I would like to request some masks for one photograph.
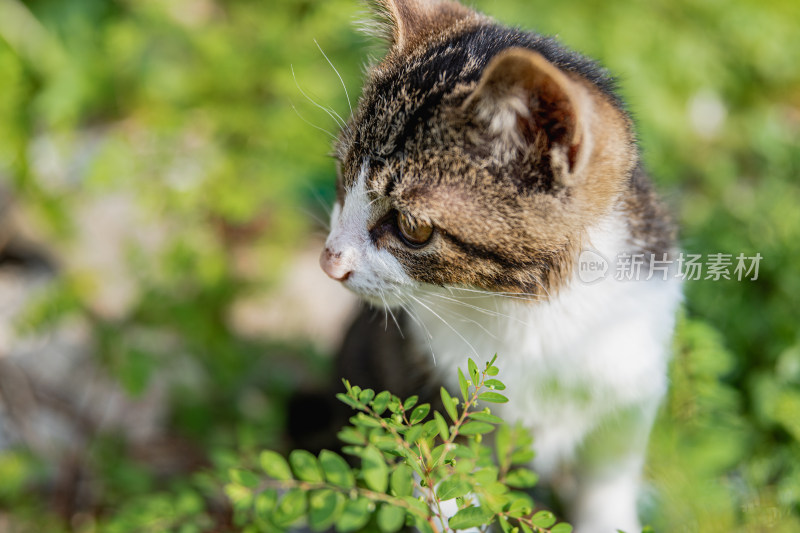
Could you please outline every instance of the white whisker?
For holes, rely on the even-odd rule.
[[[384,291],[380,289],[379,290],[379,296],[383,304],[384,312],[385,324],[384,331],[388,331],[388,315],[386,312],[386,308],[387,310],[388,306],[384,296]]]
[[[420,317],[416,316],[411,308],[411,304],[404,299],[402,295],[398,292],[397,297],[401,300],[400,306],[408,315],[424,331],[429,348],[433,361],[434,366],[436,366],[436,355],[432,343],[432,336],[428,329],[423,322]]]
[[[523,325],[527,325],[527,323],[513,316],[499,312],[499,310],[493,311],[489,309],[469,303],[465,302],[460,299],[466,297],[450,297],[431,291],[424,294],[435,297],[469,308],[492,317],[500,317],[515,321]],[[498,300],[493,299],[496,305]],[[470,298],[478,298],[478,296],[473,296]]]
[[[345,84],[342,77],[339,72],[325,53],[315,38],[314,42],[324,57],[337,75],[340,81],[345,92],[346,97],[348,105],[351,115],[353,114],[353,111],[348,92]]]
[[[303,117],[296,108],[293,103],[290,102],[291,107],[300,119],[304,122],[312,127],[325,133],[331,137],[336,142],[336,137],[333,133],[326,129],[318,126],[312,123],[308,120]]]
[[[473,346],[461,333],[427,305],[413,295],[409,295],[410,299],[411,298],[424,307],[435,316],[438,318],[469,346],[476,358],[480,359],[480,356]]]
[[[329,203],[325,201],[318,191],[308,182],[305,183],[307,189],[311,192],[315,199],[323,209],[328,217],[330,217],[332,213],[332,209]]]
[[[316,221],[319,224],[329,232],[330,232],[330,227],[329,222],[322,219],[315,214],[310,210],[306,208],[302,207],[298,207],[299,210]]]
[[[455,316],[465,322],[474,324],[482,330],[493,339],[497,339],[497,337],[477,321],[468,317],[467,316],[452,309],[439,307],[439,310],[443,313],[449,313]],[[436,305],[429,300],[428,300],[421,296],[418,297],[431,305]]]
[[[328,114],[337,124],[340,128],[345,129],[347,128],[346,122],[342,118],[336,111],[320,104],[308,95],[300,86],[298,82],[292,65],[290,65],[291,72],[296,86],[302,95],[314,105]]]
[[[402,339],[405,339],[405,335],[403,333],[398,321],[393,312],[390,306],[387,305],[385,300],[384,299],[385,311],[390,315],[398,330]]]
[[[495,296],[518,300],[531,301],[544,301],[545,299],[541,295],[533,293],[502,292],[498,292],[462,287],[450,287],[448,289],[468,292],[488,296]]]

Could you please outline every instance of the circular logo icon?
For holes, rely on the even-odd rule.
[[[582,283],[592,284],[605,279],[608,273],[609,267],[608,261],[597,251],[590,249],[586,249],[581,252],[578,263],[578,276]]]

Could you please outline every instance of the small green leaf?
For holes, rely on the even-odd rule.
[[[412,496],[406,496],[401,498],[410,508],[415,510],[421,513],[426,514],[430,512],[430,510],[424,502],[419,499]]]
[[[529,488],[534,486],[538,481],[538,476],[530,470],[522,468],[524,469],[519,469],[513,470],[507,474],[505,482],[510,486],[517,488]]]
[[[399,497],[408,496],[412,496],[414,488],[413,476],[411,468],[402,463],[397,465],[390,478],[390,487],[395,496]]]
[[[457,409],[454,404],[451,396],[447,390],[443,387],[440,388],[440,394],[444,407],[451,419],[455,422],[458,420],[458,414]]]
[[[504,396],[498,393],[494,392],[484,392],[479,395],[479,399],[485,401],[493,403],[506,403],[510,400]]]
[[[307,450],[293,450],[290,454],[289,461],[297,478],[309,482],[319,482],[323,481],[323,474],[319,464],[315,456]]]
[[[455,471],[459,473],[467,474],[472,472],[476,465],[474,460],[470,459],[461,459],[456,462]]]
[[[459,432],[464,435],[474,435],[488,433],[495,429],[494,425],[484,422],[473,421],[475,422],[469,422],[460,427]]]
[[[397,450],[397,442],[393,436],[385,435],[373,435],[371,438],[371,442],[381,451],[395,455],[400,456]]]
[[[333,452],[328,450],[324,450],[320,452],[319,459],[322,468],[325,474],[327,481],[333,485],[345,488],[350,488],[354,486],[355,482],[354,477],[350,468],[345,459]]]
[[[374,411],[379,415],[383,413],[387,408],[391,398],[391,394],[387,391],[382,391],[375,397],[371,404]]]
[[[510,516],[517,518],[531,514],[534,507],[534,502],[526,493],[518,492],[512,492],[509,496],[511,504],[507,511]]]
[[[269,477],[277,480],[284,481],[292,479],[292,473],[286,460],[279,454],[270,450],[261,451],[259,458],[261,467]]]
[[[439,430],[439,434],[443,440],[447,441],[450,437],[449,434],[449,429],[447,424],[443,416],[436,410],[434,413],[434,419],[437,425]]]
[[[497,461],[503,468],[507,468],[510,466],[509,462],[509,455],[511,452],[511,428],[506,424],[502,424],[498,429],[494,436],[495,448],[497,451]]]
[[[484,385],[494,390],[505,390],[506,388],[505,384],[502,382],[496,379],[487,379],[484,383]]]
[[[408,430],[409,426],[404,425],[402,422],[402,418],[398,413],[391,419],[383,419],[389,427],[402,434]]]
[[[484,412],[471,412],[468,416],[472,419],[478,421],[487,422],[497,424],[502,424],[505,422],[500,417]]]
[[[420,422],[426,418],[430,410],[430,404],[426,404],[418,405],[413,411],[410,418],[410,422],[412,425]]]
[[[490,523],[494,515],[488,508],[471,506],[459,511],[449,520],[449,525],[451,529],[466,529],[486,525]]]
[[[356,416],[350,418],[350,422],[354,425],[362,427],[371,428],[377,428],[382,427],[381,421],[375,418],[360,411]]]
[[[337,435],[340,440],[344,442],[349,444],[353,444],[362,445],[366,443],[366,438],[358,429],[351,427],[344,427]]]
[[[453,455],[460,458],[473,459],[477,459],[478,456],[475,451],[464,445],[454,444]]]
[[[466,379],[461,369],[459,367],[458,371],[458,375],[460,391],[465,402],[468,398],[468,384]]]
[[[440,444],[434,448],[431,452],[431,460],[432,458],[431,464],[436,465],[439,461],[441,457],[445,450],[446,444]]]
[[[528,464],[534,459],[535,455],[534,451],[530,449],[521,449],[513,452],[511,456],[511,463],[516,465],[519,464]]]
[[[268,520],[275,509],[275,506],[277,502],[277,491],[274,489],[268,489],[257,495],[255,499],[255,512],[257,517],[263,520]]]
[[[258,486],[259,480],[257,476],[251,472],[246,470],[238,469],[231,469],[229,472],[230,479],[235,483],[239,484],[252,489]]]
[[[571,525],[567,523],[564,522],[557,524],[550,529],[550,533],[571,533],[573,529]],[[643,529],[642,533],[646,533],[646,529]],[[651,531],[652,533],[652,528]]]
[[[323,531],[330,528],[343,510],[344,506],[344,496],[331,490],[311,491],[309,498],[309,506],[308,521],[312,530],[317,531]]]
[[[498,469],[494,466],[488,466],[478,470],[473,473],[473,479],[479,483],[486,485],[497,481],[499,473]]]
[[[488,494],[494,495],[496,496],[503,495],[509,492],[509,488],[503,483],[496,481],[489,483],[484,483],[483,485],[484,491]]]
[[[342,393],[337,393],[336,396],[337,399],[354,409],[360,409],[362,408],[361,404],[354,399]]]
[[[402,450],[407,465],[412,468],[415,473],[421,478],[425,477],[425,472],[423,472],[420,462],[413,452],[403,447]]]
[[[470,485],[466,482],[458,478],[448,478],[443,481],[437,486],[436,491],[437,496],[443,501],[463,496],[469,493],[471,489]]]
[[[553,513],[549,511],[540,511],[531,516],[531,521],[533,525],[544,528],[549,528],[557,521]]]
[[[342,446],[342,452],[351,455],[359,457],[363,454],[363,446],[348,446]]]
[[[362,456],[362,471],[365,481],[370,489],[379,492],[385,492],[388,485],[388,469],[382,453],[375,446],[371,445],[364,449]]]
[[[423,426],[418,425],[410,427],[405,434],[405,439],[408,444],[413,444],[422,437],[423,431]]]
[[[403,508],[393,506],[387,503],[383,503],[379,508],[377,515],[377,524],[382,533],[393,533],[399,530],[405,523],[405,512]]]
[[[272,519],[277,526],[284,528],[289,526],[299,518],[305,514],[307,506],[306,492],[303,489],[295,488],[288,491],[283,497],[272,515]]]
[[[439,433],[439,426],[435,419],[433,420],[429,420],[422,425],[423,429],[423,434],[424,438],[428,439],[432,439],[436,437]]]
[[[348,533],[362,528],[369,520],[371,512],[372,503],[368,500],[364,498],[357,498],[359,499],[348,500],[341,515],[336,521],[335,528],[340,533]]]
[[[480,381],[480,376],[477,365],[473,359],[469,357],[468,362],[468,366],[469,374],[471,378],[473,385],[477,386]]]
[[[363,404],[368,404],[372,401],[375,396],[375,392],[371,389],[363,389],[359,395],[359,401]]]
[[[235,483],[230,483],[225,485],[224,490],[229,500],[233,503],[235,508],[242,508],[249,507],[252,502],[252,490],[242,485]]]
[[[403,404],[403,409],[406,411],[410,410],[413,407],[417,404],[418,400],[418,396],[414,395],[406,399],[406,400]]]
[[[399,413],[400,409],[402,405],[400,401],[396,396],[392,395],[388,406],[389,410],[393,413]]]
[[[499,369],[495,366],[489,366],[487,369],[487,374],[490,376],[497,376],[499,372]]]

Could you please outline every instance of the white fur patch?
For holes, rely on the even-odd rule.
[[[344,205],[336,204],[331,214],[331,230],[326,241],[326,247],[336,254],[341,254],[340,260],[346,264],[352,273],[344,283],[347,287],[376,305],[388,304],[398,305],[393,293],[401,287],[416,284],[405,272],[397,259],[385,249],[377,249],[369,237],[370,226],[376,219],[377,203],[372,203],[366,190],[366,179],[369,170],[368,161],[364,161],[354,185],[345,193]]]

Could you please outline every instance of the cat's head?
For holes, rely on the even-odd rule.
[[[359,105],[336,144],[339,163],[338,195],[321,264],[327,274],[368,299],[378,302],[383,295],[391,303],[398,292],[428,285],[473,287],[490,291],[546,295],[558,289],[569,277],[588,229],[615,210],[638,157],[628,118],[613,91],[613,80],[593,62],[560,46],[551,39],[505,27],[454,2],[422,0],[382,0],[376,3],[378,17],[391,46],[385,59],[370,69]]]

